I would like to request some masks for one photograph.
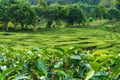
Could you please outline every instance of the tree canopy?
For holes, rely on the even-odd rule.
[[[1,27],[5,30],[8,30],[8,23],[10,22],[15,25],[14,26],[15,29],[17,25],[19,25],[21,26],[21,30],[30,25],[32,25],[34,28],[35,31],[36,26],[39,25],[40,21],[45,20],[47,25],[46,27],[52,27],[50,26],[54,23],[58,23],[59,21],[63,21],[67,24],[74,26],[77,24],[82,24],[87,20],[85,19],[89,19],[89,17],[93,17],[95,19],[119,19],[119,17],[116,17],[119,15],[120,11],[120,1],[118,0],[1,0],[0,3],[0,21],[3,25],[3,27]]]

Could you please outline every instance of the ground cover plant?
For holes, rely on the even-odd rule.
[[[115,80],[119,80],[120,76],[120,61],[119,63],[120,58],[120,54],[112,52],[110,52],[106,50],[88,51],[85,51],[83,50],[79,47],[72,47],[66,48],[53,47],[49,48],[41,48],[43,49],[37,48],[26,51],[22,50],[15,50],[11,48],[5,48],[7,49],[0,48],[0,71],[1,72],[0,77],[1,80],[18,80],[22,79],[27,80],[111,80],[111,79]]]
[[[84,49],[90,49],[88,50],[97,49],[105,49],[103,48],[110,49],[112,51],[119,52],[120,45],[119,47],[120,42],[119,41],[120,37],[119,33],[110,31],[103,30],[99,29],[79,28],[52,28],[50,29],[41,29],[40,31],[34,32],[4,32],[0,32],[0,46],[3,47],[11,47],[17,49],[30,49],[36,47],[42,47],[55,46],[66,47],[74,46],[78,46]]]

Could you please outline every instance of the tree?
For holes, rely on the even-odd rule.
[[[120,0],[116,0],[116,8],[120,10]]]
[[[49,6],[45,8],[44,7],[44,11],[41,7],[39,10],[39,14],[40,12],[39,16],[43,16],[42,17],[47,20],[47,28],[50,28],[53,22],[59,20],[59,10],[58,6],[60,6],[55,4],[50,6]]]
[[[103,19],[104,17],[105,11],[106,13],[106,8],[102,5],[100,6],[95,7],[95,12],[94,10],[95,16],[96,18]]]
[[[52,22],[56,22],[60,20],[66,21],[67,23],[73,25],[77,23],[78,24],[79,24],[85,21],[85,17],[82,10],[81,9],[79,5],[66,5],[62,6],[57,4],[54,4],[48,7],[47,8],[45,12],[44,13],[44,17],[48,20],[48,24],[47,27],[50,27],[52,23]]]
[[[82,10],[81,9],[78,5],[70,5],[69,8],[69,15],[67,16],[67,20],[68,24],[74,25],[76,23],[80,24],[81,23],[85,21],[85,17]]]
[[[112,19],[120,19],[120,14],[119,10],[115,9],[112,9],[112,8],[108,10],[107,13],[107,18],[111,20]]]
[[[38,0],[38,1],[37,5],[43,8],[46,8],[47,7],[47,3],[46,0]]]
[[[70,4],[81,3],[91,5],[98,5],[99,4],[101,0],[47,0],[48,4],[58,3],[59,4]]]
[[[43,15],[45,19],[46,18],[48,20],[47,27],[50,27],[51,26],[53,22],[57,23],[61,20],[64,21],[68,21],[66,20],[69,13],[69,9],[67,5],[62,5],[54,4],[48,7],[47,8]]]
[[[39,0],[29,0],[29,3],[32,5],[37,5],[38,1]]]
[[[69,5],[63,5],[58,7],[60,8],[58,9],[59,13],[58,16],[59,20],[67,21],[66,20],[69,14]]]
[[[54,4],[55,5],[52,5],[48,7],[47,8],[47,9],[44,14],[44,17],[48,20],[47,25],[48,28],[50,28],[53,22],[53,21],[58,20],[59,17],[58,14],[59,16],[58,5]]]
[[[119,3],[120,3],[120,0],[114,0]]]
[[[19,1],[19,2],[15,4],[11,4],[11,6],[9,8],[9,12],[11,19],[12,17],[12,21],[14,24],[16,28],[17,24],[21,24],[22,30],[26,25],[30,25],[30,24],[34,26],[35,28],[35,20],[36,22],[35,18],[36,20],[36,15],[34,9],[35,8],[31,8],[33,7],[29,4],[25,2],[23,4],[23,1]]]
[[[112,8],[115,7],[116,1],[114,0],[102,0],[100,3],[100,5],[102,5],[108,8]]]
[[[0,13],[1,15],[0,16],[1,20],[4,25],[3,25],[6,31],[8,31],[8,23],[10,20],[8,9],[9,9],[9,0],[5,0],[7,1],[2,0],[0,3]]]

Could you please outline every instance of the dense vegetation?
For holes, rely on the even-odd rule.
[[[120,0],[0,0],[0,40],[0,80],[119,80],[120,78],[120,21],[119,23],[120,17]]]
[[[115,80],[119,80],[120,64],[119,59],[120,61],[120,54],[115,53],[104,50],[100,50],[95,52],[88,51],[84,51],[78,47],[73,47],[66,49],[55,47],[51,48],[45,48],[41,49],[37,48],[26,52],[27,51],[16,51],[10,48],[6,49],[2,49],[1,47],[0,52],[1,70],[0,72],[3,71],[0,75],[0,79],[3,80],[19,80],[23,79],[28,80],[90,80],[108,80],[112,79]]]
[[[0,47],[9,47],[13,48],[17,50],[21,50],[25,49],[26,50],[36,47],[48,47],[54,46],[66,48],[65,47],[77,46],[81,48],[81,49],[88,50],[94,50],[105,49],[118,53],[120,52],[120,40],[119,42],[120,36],[119,34],[120,28],[116,26],[120,24],[120,23],[114,23],[116,24],[111,23],[111,25],[109,24],[103,25],[105,26],[94,26],[94,24],[89,24],[92,26],[87,26],[83,28],[84,27],[78,28],[56,28],[42,29],[38,31],[34,32],[29,31],[15,32],[0,32]],[[93,23],[98,23],[96,22],[95,22]],[[116,28],[114,27],[115,25],[116,27]],[[99,28],[101,27],[101,29]]]
[[[1,29],[9,31],[8,30],[9,26],[10,28],[15,30],[26,29],[29,27],[33,27],[34,30],[37,30],[38,28],[45,27],[49,28],[52,27],[57,27],[62,25],[63,24],[68,27],[75,27],[75,26],[79,27],[86,24],[87,23],[97,19],[105,19],[116,20],[120,18],[120,14],[119,7],[120,4],[118,0],[111,0],[111,2],[96,0],[91,1],[87,0],[85,2],[80,0],[79,2],[83,2],[81,3],[77,3],[73,4],[68,3],[68,4],[57,4],[57,1],[55,4],[48,5],[48,2],[50,1],[40,0],[35,1],[29,0],[31,1],[17,0],[1,0],[0,3],[0,24]],[[113,3],[113,5],[109,5],[110,6],[105,5],[109,2],[111,4]],[[47,24],[43,26],[39,26],[40,24],[41,23]],[[70,1],[72,2],[70,3],[74,3],[72,0]],[[8,24],[11,23],[11,25]],[[63,2],[65,3],[64,0]],[[59,0],[58,2],[59,3]],[[94,4],[95,3],[97,4]],[[35,5],[32,5],[33,4]]]

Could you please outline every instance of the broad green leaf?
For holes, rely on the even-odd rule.
[[[89,72],[88,73],[85,79],[85,80],[89,80],[91,77],[92,79],[92,77],[94,74],[94,70],[92,70]]]
[[[113,69],[112,73],[114,77],[116,77],[120,75],[120,57],[118,57],[116,61],[117,63],[117,64]]]
[[[97,77],[104,75],[102,76],[106,76],[108,74],[104,71],[102,70],[98,72],[93,76],[99,76]]]
[[[106,54],[102,55],[96,58],[95,61],[106,60],[111,57],[113,56],[111,55],[104,55]]]
[[[62,60],[61,62],[60,60],[58,63],[53,66],[56,68],[60,68],[63,64]]]
[[[56,50],[61,51],[64,55],[65,52],[66,51],[62,48],[55,47]]]
[[[93,53],[92,52],[92,56],[105,54],[110,52],[106,50],[99,50],[97,51]]]
[[[76,50],[80,49],[80,47],[73,47],[69,48],[66,52],[67,53],[71,53],[75,51]]]
[[[98,72],[101,67],[101,65],[99,63],[95,62],[91,62],[91,65],[95,72]]]
[[[6,76],[7,75],[17,69],[18,68],[9,68],[7,69],[0,74],[0,80],[4,80]]]
[[[97,72],[101,69],[102,65],[103,65],[108,61],[106,60],[100,63],[93,61],[95,62],[91,62],[92,68],[93,68],[95,72]]]
[[[26,79],[30,79],[30,77],[22,75],[18,76],[15,78],[11,80],[17,80]]]
[[[109,53],[109,51],[105,50],[97,50],[99,51],[95,51],[95,52],[91,54],[92,59],[96,59],[97,56],[101,56],[101,55]]]
[[[64,52],[65,53],[64,49],[60,48],[55,48],[51,49],[52,48],[48,49],[49,51],[53,53],[54,51],[54,56],[58,56],[56,57],[60,56],[58,57],[63,57]]]
[[[76,56],[70,56],[71,59],[81,60],[81,57],[78,55],[74,55]]]
[[[55,70],[54,72],[65,76],[66,78],[67,76],[67,75],[64,71],[60,70]]]
[[[47,74],[47,70],[44,64],[44,63],[39,60],[36,61],[36,65],[38,69],[38,70],[42,71],[46,76]]]
[[[72,78],[73,78],[73,72],[71,70],[67,70],[66,72],[69,77]]]

